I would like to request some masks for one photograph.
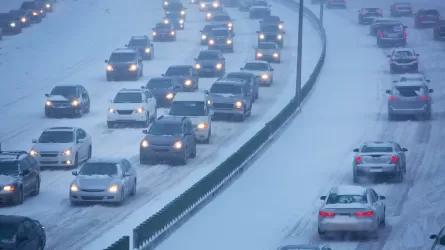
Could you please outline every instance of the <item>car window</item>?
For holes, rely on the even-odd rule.
[[[164,135],[173,135],[173,136],[182,134],[182,128],[180,124],[176,123],[168,123],[154,122],[150,127],[149,131],[148,132],[149,135],[153,135],[157,136]]]
[[[395,32],[393,33],[402,32],[404,30],[403,26],[398,24],[399,25],[385,25],[381,27],[382,30],[386,32]]]
[[[26,230],[23,223],[20,223],[17,228],[17,235],[26,235]]]
[[[123,173],[127,173],[129,169],[129,167],[125,161],[124,162],[123,160],[121,165]]]
[[[414,56],[414,53],[411,51],[396,51],[394,54],[395,57],[397,58],[410,57]]]
[[[367,203],[367,199],[366,195],[338,195],[334,193],[331,193],[328,198],[326,204],[347,204],[356,203],[365,204]]]
[[[378,195],[375,191],[375,190],[372,189],[370,190],[373,197],[374,197],[375,201],[378,201],[379,200],[379,196]]]
[[[145,91],[146,100],[151,99],[149,98],[153,98],[153,96],[151,92],[147,90],[148,91]]]
[[[53,88],[50,94],[51,95],[57,95],[62,96],[68,99],[72,99],[73,97],[77,97],[77,87],[73,86],[57,86]]]
[[[131,39],[128,45],[131,46],[146,46],[147,42],[147,40],[145,39]]]
[[[192,131],[192,124],[190,122],[186,122],[185,125],[185,131],[189,133],[193,132]]]
[[[412,81],[424,81],[424,78],[421,76],[417,77],[401,77],[399,81],[401,82]]]
[[[393,152],[393,148],[389,146],[363,146],[362,150],[360,151],[363,153],[386,153]]]
[[[87,133],[82,129],[78,129],[78,130],[80,133],[80,139],[85,139],[87,135]]]
[[[116,176],[118,173],[117,165],[115,163],[95,162],[91,162],[84,164],[84,166],[80,169],[79,174],[80,175],[101,175],[112,176]]]
[[[400,145],[396,143],[395,147],[396,151],[402,151],[402,149]]]
[[[135,93],[129,92],[119,92],[115,97],[113,101],[113,103],[141,103],[142,101],[142,94],[139,92],[133,92]]]
[[[9,243],[14,243],[14,239],[16,236],[18,230],[18,226],[17,224],[9,223],[0,223],[0,242]]]
[[[46,131],[42,133],[38,140],[38,143],[70,143],[74,141],[74,133],[71,131]]]
[[[265,71],[269,70],[269,65],[265,63],[258,63],[252,62],[254,63],[246,63],[244,67],[244,69],[249,70],[260,70]]]
[[[200,60],[216,60],[220,58],[220,55],[219,54],[211,53],[200,53],[197,59]]]
[[[127,172],[131,170],[132,167],[130,162],[126,159],[123,159],[123,163],[124,162],[126,166],[126,170]]]
[[[19,166],[21,170],[22,171],[26,170],[30,170],[31,168],[31,167],[27,159],[28,158],[24,158],[24,159],[20,161]]]
[[[405,86],[401,87],[395,87],[393,91],[393,94],[398,96],[405,97],[419,97],[424,96],[426,95],[425,90],[423,87],[417,86]]]
[[[238,95],[242,93],[242,87],[238,85],[228,84],[213,84],[210,89],[210,93],[217,94],[229,94]]]
[[[206,106],[204,101],[174,101],[171,105],[170,109],[169,114],[175,116],[206,116],[205,110],[205,106]]]
[[[425,10],[421,13],[424,15],[439,15],[439,14],[438,10]]]
[[[188,67],[169,67],[166,72],[165,75],[166,76],[189,76],[190,74],[190,68]]]

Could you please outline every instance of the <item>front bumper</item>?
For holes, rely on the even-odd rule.
[[[396,164],[360,164],[355,166],[354,170],[357,176],[358,176],[378,175],[383,174],[396,174],[400,172],[401,168]]]
[[[198,69],[195,68],[199,76],[203,76],[210,75],[208,76],[219,75],[221,74],[225,71],[224,67],[218,69],[215,67],[209,68],[211,67],[202,67]]]
[[[119,202],[121,199],[121,192],[112,193],[105,190],[99,192],[89,191],[82,191],[82,189],[81,188],[78,192],[74,192],[70,191],[70,200],[76,202],[91,202],[110,203]]]
[[[122,70],[116,70],[116,69],[112,71],[106,71],[106,77],[109,78],[115,79],[118,78],[120,79],[134,77],[138,75],[139,74],[138,70],[134,71],[129,71],[128,69]]]
[[[74,151],[70,156],[65,156],[60,153],[45,153],[39,152],[39,155],[33,157],[36,161],[39,167],[70,167],[74,166],[75,162],[75,155]]]
[[[319,219],[318,226],[320,231],[325,232],[371,232],[376,230],[376,223],[373,218],[356,218],[348,216],[343,216],[337,215],[332,218],[327,218]]]
[[[421,115],[428,114],[429,110],[428,106],[426,104],[424,107],[418,108],[413,108],[405,109],[395,108],[391,105],[388,105],[388,113],[392,115]]]
[[[171,145],[165,146],[154,146],[152,145],[146,148],[140,148],[140,159],[142,162],[163,161],[173,161],[181,159],[183,159],[185,153],[183,149],[179,150],[177,150],[173,149]]]
[[[8,25],[9,26],[3,27],[1,28],[4,35],[5,34],[16,34],[20,32],[21,32],[21,26],[12,27]]]
[[[160,33],[156,32],[156,35],[153,35],[153,40],[174,40],[176,37],[176,35],[171,35],[171,33]]]
[[[14,199],[17,194],[17,192],[15,191],[0,191],[0,204],[10,204],[12,203]]]
[[[258,60],[262,60],[270,62],[279,62],[281,58],[280,55],[278,57],[274,57],[273,54],[269,55],[266,55],[264,54],[260,57],[259,57],[256,55],[255,59]]]
[[[257,75],[256,80],[259,85],[267,86],[272,84],[272,78],[270,77],[266,79],[264,79],[260,76],[258,76]]]
[[[380,43],[384,45],[405,45],[406,43],[406,39],[404,38],[379,38]]]
[[[284,42],[284,39],[279,39],[275,36],[274,38],[267,38],[267,37],[263,39],[259,38],[257,39],[257,43],[259,44],[263,42],[273,42],[279,45],[280,46],[282,46]]]
[[[147,114],[144,112],[138,113],[134,113],[127,115],[119,114],[115,111],[117,113],[112,113],[108,112],[107,117],[107,122],[120,123],[130,123],[145,122],[148,118],[147,119]]]
[[[208,44],[208,49],[222,50],[226,51],[224,50],[233,50],[233,41],[232,44],[214,44],[212,45]]]
[[[48,115],[55,115],[53,116],[62,115],[73,115],[78,113],[81,108],[80,106],[72,107],[74,106],[68,107],[50,107],[46,106],[45,109],[45,114]]]
[[[245,114],[243,109],[230,108],[225,109],[221,108],[216,108],[212,106],[214,105],[213,103],[210,109],[214,112],[214,116],[221,115],[234,115],[236,116]],[[216,104],[218,104],[217,102]]]

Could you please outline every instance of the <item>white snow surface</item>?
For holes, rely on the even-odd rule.
[[[105,82],[104,62],[115,48],[122,47],[134,35],[151,34],[151,28],[164,16],[160,3],[143,0],[135,0],[130,3],[124,1],[114,0],[101,1],[97,0],[67,1],[59,1],[57,9],[40,24],[25,29],[23,33],[16,36],[7,36],[0,43],[0,73],[1,77],[0,92],[0,139],[3,149],[28,149],[32,146],[31,139],[37,138],[44,129],[53,126],[75,126],[84,128],[93,138],[93,157],[127,157],[138,171],[138,193],[121,207],[98,205],[71,207],[68,198],[69,185],[74,178],[69,170],[42,171],[41,192],[39,196],[26,199],[23,205],[0,208],[1,214],[16,214],[29,216],[38,220],[45,226],[47,237],[47,249],[77,250],[86,248],[86,244],[95,240],[100,243],[94,250],[104,247],[121,236],[131,233],[132,228],[153,214],[215,168],[221,162],[242,145],[287,104],[293,95],[296,63],[297,26],[290,25],[295,20],[288,15],[289,24],[281,65],[274,65],[275,84],[268,88],[261,88],[259,101],[254,104],[252,117],[244,123],[224,122],[212,122],[212,145],[198,145],[198,157],[181,168],[163,165],[149,166],[140,166],[138,162],[138,147],[142,136],[141,129],[106,129],[107,100],[123,87],[138,88],[146,83],[149,78],[164,73],[168,66],[176,64],[192,64],[194,58],[202,48],[198,44],[200,36],[199,31],[205,24],[203,14],[197,12],[197,6],[189,5],[185,31],[178,31],[178,41],[174,43],[155,43],[155,59],[144,63],[144,78],[136,82]],[[91,112],[80,119],[45,119],[43,112],[45,95],[55,84],[80,84],[85,86],[89,92],[92,100]],[[259,25],[257,20],[249,20],[246,13],[228,10],[235,20],[235,54],[226,54],[227,72],[236,71],[254,56],[254,47],[256,43],[256,31]],[[305,54],[302,79],[306,81],[315,66],[321,52],[321,43],[315,30],[309,24],[305,30]],[[201,90],[208,89],[215,78],[201,78],[200,85]],[[117,227],[102,238],[99,237],[119,223]],[[286,11],[283,7],[272,8],[276,12]],[[20,3],[16,2],[17,6],[9,7],[5,11],[18,7]]]
[[[357,25],[357,10],[362,7],[380,7],[386,12],[390,3],[383,0],[370,1],[359,0],[348,2],[348,10],[325,10],[325,24],[328,42],[326,62],[315,89],[296,118],[268,149],[238,180],[179,229],[166,241],[160,245],[159,250],[187,249],[204,250],[249,249],[270,250],[284,244],[325,243],[335,250],[399,250],[430,249],[432,242],[427,235],[438,232],[445,223],[444,200],[445,188],[443,166],[445,139],[443,108],[445,95],[443,64],[445,55],[443,43],[433,41],[431,29],[418,30],[413,28],[412,18],[400,18],[408,27],[408,44],[421,54],[420,70],[431,80],[430,86],[434,89],[434,117],[432,121],[417,121],[411,120],[387,122],[386,99],[385,91],[400,75],[391,76],[386,56],[391,49],[377,49],[375,38],[369,37],[367,27]],[[326,194],[332,186],[352,184],[352,173],[353,149],[366,140],[395,140],[408,149],[407,162],[407,173],[404,183],[363,183],[364,186],[373,187],[378,193],[387,197],[387,227],[381,230],[379,240],[360,240],[348,237],[339,240],[327,241],[320,240],[317,233],[317,213],[321,204],[319,197]],[[415,9],[423,7],[444,8],[444,4],[437,0],[423,1],[411,1]],[[307,6],[318,14],[318,6]]]

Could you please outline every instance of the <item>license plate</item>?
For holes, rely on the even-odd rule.
[[[395,34],[388,34],[388,37],[393,38],[395,38],[399,35]]]
[[[370,172],[376,173],[374,172],[382,172],[382,168],[372,168],[371,167]]]

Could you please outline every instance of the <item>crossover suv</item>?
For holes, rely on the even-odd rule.
[[[129,78],[135,81],[139,80],[139,78],[143,76],[143,61],[141,55],[136,50],[132,49],[124,48],[126,49],[117,49],[113,52],[108,60],[105,60],[106,66],[106,77],[107,81],[110,81],[125,78]]]
[[[45,94],[46,99],[45,104],[45,117],[54,117],[66,115],[72,115],[80,117],[84,114],[90,112],[90,108],[91,102],[90,97],[85,87],[81,85],[56,85],[49,94]]]

